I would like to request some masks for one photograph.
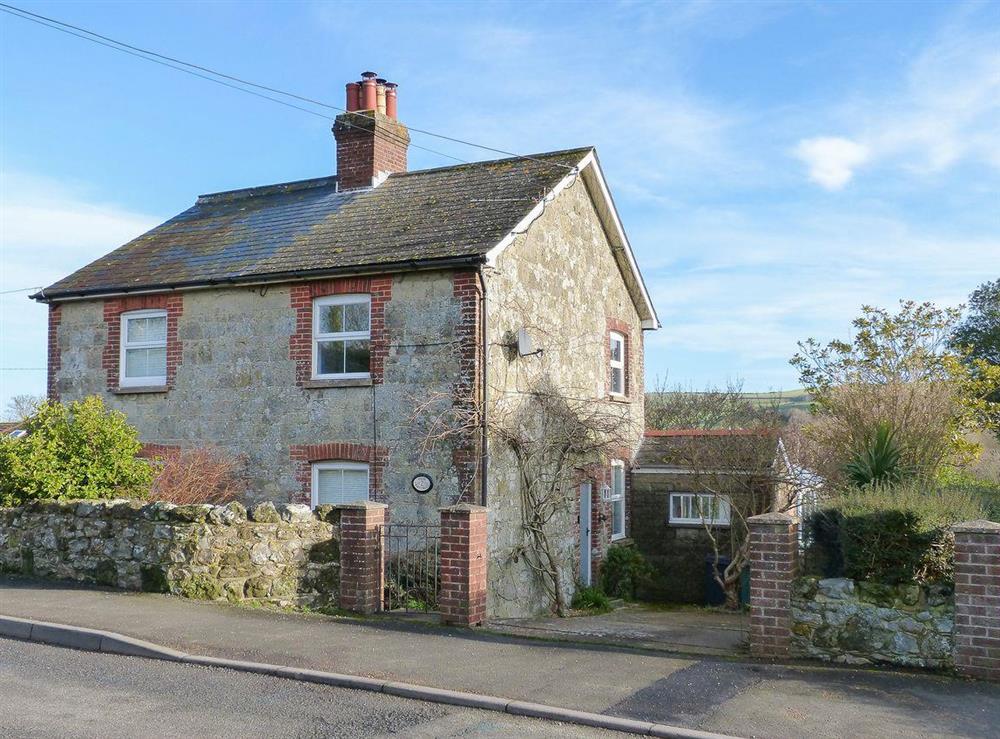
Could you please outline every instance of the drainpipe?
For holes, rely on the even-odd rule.
[[[480,327],[482,345],[481,349],[481,457],[480,461],[481,493],[481,505],[487,508],[488,492],[488,480],[489,458],[487,414],[488,394],[488,356],[489,346],[487,332],[487,297],[486,278],[482,265],[478,271],[481,288]]]

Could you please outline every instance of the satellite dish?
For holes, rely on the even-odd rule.
[[[517,343],[518,352],[520,356],[527,356],[535,353],[533,342],[525,327],[518,330]]]

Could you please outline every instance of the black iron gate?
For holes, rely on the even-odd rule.
[[[441,528],[439,524],[416,524],[390,523],[382,527],[382,538],[385,574],[384,607],[386,611],[428,612],[437,611],[440,579],[440,550]]]

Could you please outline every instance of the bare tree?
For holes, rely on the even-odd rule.
[[[768,424],[780,423],[779,409],[780,397],[753,397],[743,392],[743,380],[731,380],[723,387],[710,385],[703,390],[696,390],[691,386],[676,385],[669,387],[664,379],[658,379],[653,391],[647,394],[645,410],[647,429],[700,429],[745,428],[759,425],[765,418]]]
[[[689,475],[692,492],[708,495],[703,498],[695,498],[696,514],[700,519],[714,556],[713,576],[725,594],[727,607],[736,609],[739,605],[739,591],[741,574],[749,562],[749,529],[747,521],[752,516],[770,512],[788,512],[796,506],[799,479],[795,468],[784,453],[780,438],[781,428],[776,425],[758,425],[754,427],[676,436],[670,457],[673,464],[684,467]],[[719,513],[728,510],[728,525],[720,525]],[[727,555],[730,561],[721,571],[718,563]]]
[[[694,516],[700,519],[715,557],[714,577],[725,593],[727,607],[738,608],[740,576],[748,563],[749,543],[747,518],[763,513],[790,510],[795,504],[798,477],[780,442],[784,422],[779,410],[780,396],[751,396],[743,392],[743,381],[729,381],[724,387],[708,386],[702,391],[680,385],[669,388],[661,381],[646,400],[646,424],[648,428],[665,430],[668,435],[651,441],[659,446],[663,463],[683,468],[691,483],[692,492],[703,495],[694,499]],[[728,511],[729,524],[721,525],[718,520],[723,511]],[[730,557],[729,564],[720,572],[718,565],[723,557]]]
[[[45,400],[44,396],[29,394],[19,394],[10,398],[7,405],[5,415],[7,420],[17,422],[21,422],[34,415],[37,411],[39,407]]]

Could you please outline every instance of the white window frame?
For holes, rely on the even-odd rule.
[[[612,507],[611,525],[612,529],[611,534],[611,540],[614,541],[626,538],[626,513],[625,490],[626,486],[625,467],[624,461],[620,460],[612,460],[611,465],[611,493],[609,497]],[[620,531],[616,531],[614,526],[615,522],[614,509],[620,503],[621,507],[621,527]],[[621,490],[615,490],[616,469],[621,469]]]
[[[366,496],[363,500],[369,500],[371,485],[371,473],[369,464],[361,462],[331,461],[311,462],[311,507],[316,508],[319,504],[318,500],[319,488],[319,472],[322,470],[335,470],[364,471],[366,474]]]
[[[366,340],[369,344],[369,357],[371,357],[371,296],[367,294],[346,294],[320,297],[313,299],[312,343],[312,379],[320,380],[327,379],[366,379],[371,377],[370,368],[368,372],[354,372],[330,373],[322,374],[318,372],[319,344],[326,341]],[[366,302],[368,307],[369,327],[367,331],[321,333],[319,329],[320,321],[321,307],[331,305],[343,305],[352,304]]]
[[[626,366],[627,360],[627,343],[624,334],[612,330],[609,334],[609,386],[611,395],[617,397],[625,397],[627,388]],[[620,391],[616,391],[614,385],[615,369],[621,370],[621,387]],[[620,355],[622,359],[618,360],[613,359],[614,353],[612,350],[613,345],[616,341],[620,343],[621,347]]]
[[[120,345],[119,366],[119,387],[149,387],[166,386],[167,380],[165,363],[164,376],[126,377],[126,358],[128,349],[153,348],[163,347],[166,354],[168,350],[169,318],[166,309],[147,309],[143,310],[124,312],[120,315],[120,326],[119,341]],[[163,340],[152,342],[129,342],[127,326],[129,320],[143,318],[163,317],[168,323]]]
[[[727,527],[731,526],[731,502],[728,497],[714,493],[680,492],[672,492],[669,497],[668,518],[668,523],[672,525],[705,525]],[[719,506],[719,517],[707,521],[703,516],[697,517],[673,517],[674,500],[678,498],[703,498],[711,501],[717,499],[725,504]]]

